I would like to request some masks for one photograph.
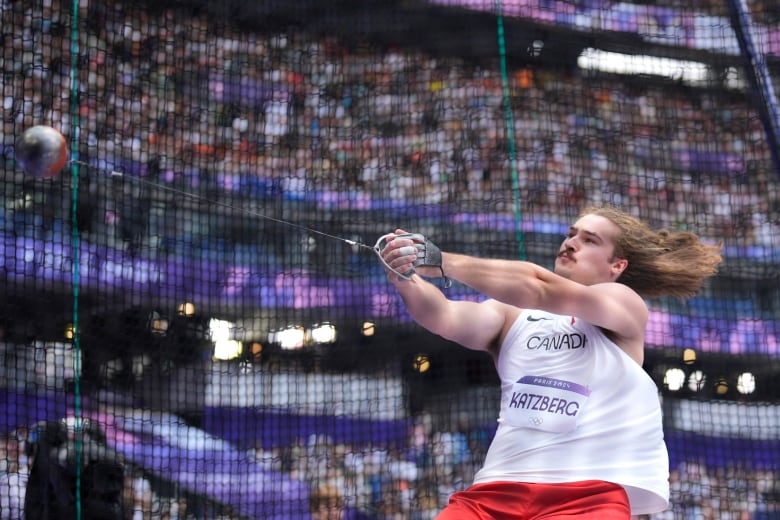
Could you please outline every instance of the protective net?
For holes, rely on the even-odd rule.
[[[616,204],[658,228],[692,230],[712,243],[723,242],[725,262],[699,295],[687,301],[652,299],[645,366],[662,394],[672,479],[672,507],[653,518],[778,518],[780,456],[778,262],[780,255],[773,72],[780,52],[780,11],[774,1],[733,2],[482,1],[244,2],[0,1],[2,120],[0,367],[0,518],[255,519],[330,518],[343,508],[342,518],[431,520],[454,492],[470,484],[495,430],[499,391],[491,359],[435,337],[411,320],[370,246],[396,228],[425,234],[444,250],[498,258],[527,259],[548,267],[572,220],[588,205]],[[50,125],[66,135],[71,162],[52,179],[24,173],[15,159],[19,136],[33,125]],[[479,300],[482,296],[457,283],[444,290],[450,298]]]

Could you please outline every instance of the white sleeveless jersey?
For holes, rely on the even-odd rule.
[[[556,483],[589,480],[602,480],[622,485],[627,491],[633,516],[665,510],[669,504],[668,455],[663,437],[659,391],[647,373],[598,328],[582,320],[535,310],[524,310],[510,329],[502,345],[497,361],[497,369],[501,382],[501,404],[496,435],[488,451],[484,464],[475,477],[475,483],[502,481]]]

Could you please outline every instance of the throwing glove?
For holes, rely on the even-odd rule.
[[[417,251],[417,258],[412,265],[415,267],[436,267],[441,271],[441,276],[445,281],[445,288],[451,287],[451,281],[445,276],[442,265],[442,254],[440,248],[420,233],[408,233],[400,235],[394,235],[395,238],[406,238],[412,240]],[[386,244],[386,236],[381,238],[377,245],[379,252]],[[408,277],[415,273],[415,269],[413,268],[403,276]]]

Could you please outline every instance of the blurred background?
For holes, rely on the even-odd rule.
[[[494,432],[499,393],[490,358],[432,336],[410,320],[375,255],[361,247],[398,228],[423,233],[446,250],[501,258],[528,259],[548,267],[569,225],[588,204],[615,204],[659,228],[690,230],[725,248],[721,272],[691,301],[652,299],[645,368],[660,388],[671,460],[672,508],[652,519],[780,519],[780,287],[780,217],[777,84],[780,49],[780,6],[771,0],[632,0],[400,0],[116,1],[0,0],[0,177],[0,435],[0,519],[22,519],[25,492],[39,481],[32,464],[44,451],[96,445],[122,466],[123,519],[432,519],[453,492],[469,485]],[[58,177],[43,179],[24,174],[15,160],[15,143],[26,127],[49,124],[67,136],[72,163]],[[481,296],[458,284],[445,290],[450,297],[479,300]]]

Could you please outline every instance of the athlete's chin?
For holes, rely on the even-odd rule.
[[[573,263],[569,260],[562,262],[560,258],[556,262],[554,268],[555,273],[566,278],[571,278],[572,274],[572,269]]]

